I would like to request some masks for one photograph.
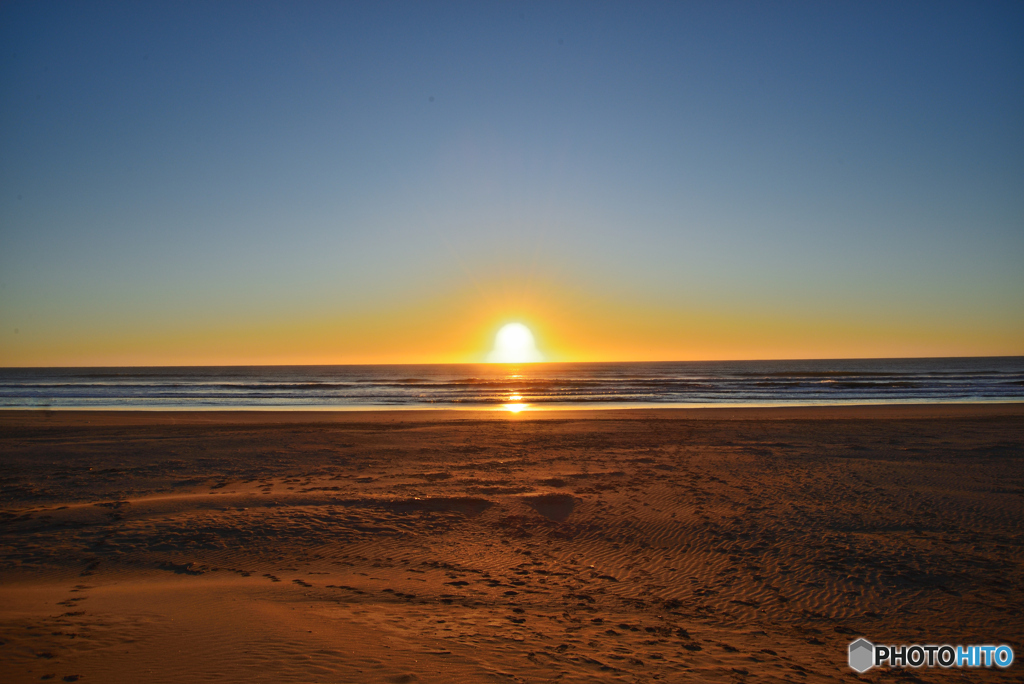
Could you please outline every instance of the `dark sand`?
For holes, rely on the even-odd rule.
[[[0,675],[2,681],[162,682],[815,681],[1021,681],[1024,670],[1024,404],[959,406],[609,411],[507,414],[475,412],[0,412]],[[859,635],[879,643],[1010,643],[1019,659],[1008,671],[920,669],[855,675],[846,665],[846,645]]]

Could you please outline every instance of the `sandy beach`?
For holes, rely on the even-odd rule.
[[[563,682],[908,680],[1022,681],[1020,662],[1007,671],[918,669],[854,674],[846,665],[848,642],[861,635],[877,643],[1009,644],[1024,658],[1024,404],[620,411],[486,412],[457,411],[295,412],[1,411],[0,418],[0,678],[5,682]]]

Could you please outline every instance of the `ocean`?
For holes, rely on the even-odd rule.
[[[209,409],[505,408],[638,407],[745,405],[751,406],[1024,401],[1024,357],[976,358],[624,363],[555,363],[516,365],[477,364],[208,367],[32,368],[0,368],[0,408]]]

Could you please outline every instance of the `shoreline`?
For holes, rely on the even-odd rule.
[[[211,424],[345,423],[358,422],[426,422],[468,420],[522,421],[541,420],[808,420],[865,419],[916,419],[1024,416],[1024,402],[974,402],[970,403],[949,403],[768,406],[724,406],[689,408],[665,407],[631,408],[534,409],[515,412],[500,408],[360,409],[217,409],[50,409],[13,408],[0,410],[0,426],[17,424],[22,421],[35,424],[54,425]]]

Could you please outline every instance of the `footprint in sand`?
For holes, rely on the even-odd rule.
[[[87,599],[88,597],[82,596],[84,597],[75,597],[64,600],[56,603],[59,605],[69,607],[76,607],[78,601],[82,601]]]

